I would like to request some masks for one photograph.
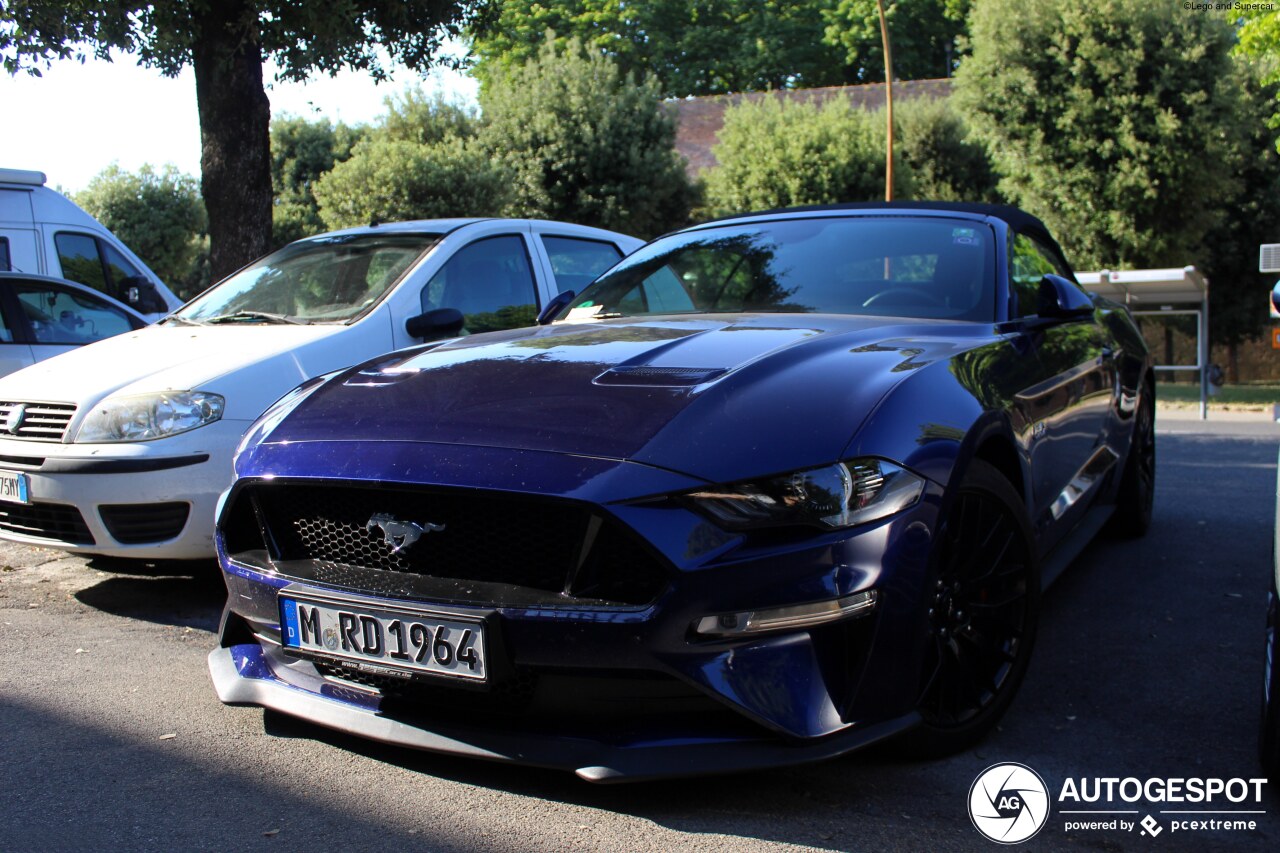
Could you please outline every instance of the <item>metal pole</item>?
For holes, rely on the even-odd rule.
[[[893,117],[893,81],[891,47],[887,24],[882,0],[877,1],[885,60],[887,123],[886,176],[885,201],[893,201],[893,162],[894,140]]]
[[[1209,307],[1208,284],[1206,281],[1206,288],[1202,303],[1200,322],[1200,355],[1201,379],[1200,412],[1201,420],[1207,420],[1208,379],[1210,352]]]

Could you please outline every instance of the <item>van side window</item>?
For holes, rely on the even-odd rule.
[[[126,278],[142,276],[140,271],[114,247],[104,241],[99,243],[114,291],[121,291],[121,282]]]
[[[0,237],[0,271],[11,271],[11,262],[8,238]]]
[[[93,237],[84,234],[58,233],[55,237],[55,244],[59,257],[63,277],[85,285],[112,296],[119,297],[109,286],[97,242]]]

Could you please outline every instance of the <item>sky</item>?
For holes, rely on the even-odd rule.
[[[63,60],[44,70],[42,77],[0,74],[0,103],[4,110],[6,131],[0,138],[0,167],[44,171],[49,186],[72,194],[86,187],[93,177],[114,162],[127,171],[137,171],[144,163],[159,167],[170,163],[186,174],[199,177],[200,144],[194,78],[188,67],[177,78],[166,78],[155,70],[139,67],[134,58],[122,54],[112,62]],[[397,66],[390,80],[378,85],[366,74],[344,72],[333,78],[319,76],[303,84],[267,82],[273,118],[287,113],[312,118],[325,117],[350,124],[369,122],[384,113],[383,100],[414,85],[474,103],[478,86],[474,78],[442,69],[424,76]],[[269,81],[274,72],[269,69],[264,75]]]

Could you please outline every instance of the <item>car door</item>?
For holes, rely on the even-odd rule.
[[[1105,429],[1118,382],[1116,364],[1106,334],[1094,315],[1068,320],[1048,321],[1038,316],[1039,284],[1044,274],[1055,274],[1071,280],[1072,274],[1056,253],[1034,237],[1020,233],[1013,235],[1009,254],[1012,315],[1023,320],[1030,343],[1041,368],[1042,380],[1020,392],[1019,397],[1032,422],[1030,456],[1037,525],[1046,528],[1044,542],[1047,547],[1070,528],[1088,506],[1091,493],[1114,460],[1104,446]]]
[[[31,354],[34,361],[41,361],[72,349],[144,326],[146,322],[121,306],[89,290],[40,279],[14,279],[9,282],[19,314],[19,322],[25,325],[25,337],[30,343]]]
[[[550,296],[569,290],[577,293],[618,262],[625,255],[618,246],[606,240],[560,234],[544,233],[537,235],[535,242],[540,243],[549,267],[552,290]]]
[[[409,309],[424,313],[443,308],[452,308],[462,313],[464,320],[463,334],[470,334],[529,326],[534,323],[541,305],[533,263],[525,235],[515,230],[510,232],[482,235],[460,246],[438,265],[418,293],[417,304]],[[399,318],[396,327],[397,334],[403,330],[405,318]]]
[[[26,341],[25,326],[19,315],[19,309],[14,299],[10,283],[11,279],[7,278],[0,279],[0,377],[33,364],[35,360],[30,347]]]

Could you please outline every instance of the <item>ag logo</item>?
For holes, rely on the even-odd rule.
[[[1013,763],[1003,763],[990,766],[975,779],[969,794],[969,814],[976,829],[990,840],[1004,844],[1017,844],[1032,838],[1046,823],[1049,813],[1049,797],[1046,785],[1037,773],[1024,765]]]

